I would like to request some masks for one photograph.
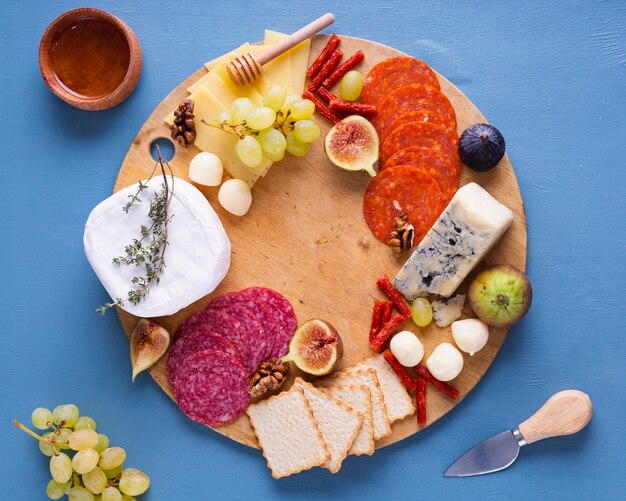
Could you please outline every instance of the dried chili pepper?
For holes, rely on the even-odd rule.
[[[339,99],[332,99],[329,103],[329,107],[334,110],[345,111],[360,114],[376,114],[377,110],[376,106],[368,104],[350,102]]]
[[[333,72],[333,71],[338,65],[343,55],[342,51],[336,49],[331,55],[319,72],[309,83],[306,88],[314,92],[321,86],[324,79]]]
[[[334,72],[324,80],[323,85],[329,89],[357,64],[364,59],[364,53],[360,50],[359,50],[349,58],[346,61],[336,68]]]
[[[382,320],[383,324],[388,322],[391,318],[393,310],[393,302],[391,301],[387,301],[385,302],[384,303],[385,307],[384,307]]]
[[[416,395],[417,417],[417,421],[418,425],[426,425],[426,380],[422,378],[418,378],[416,382]]]
[[[379,351],[384,348],[385,343],[394,331],[396,327],[400,325],[407,318],[402,315],[396,314],[391,317],[391,319],[383,325],[379,332],[375,337],[370,343],[370,347],[375,351]]]
[[[386,275],[384,275],[377,280],[376,284],[393,302],[397,308],[400,313],[406,318],[411,317],[411,311],[400,295],[395,289]]]
[[[440,391],[452,399],[457,400],[460,395],[459,391],[449,385],[448,384],[437,379],[432,375],[428,369],[420,364],[419,364],[413,368],[417,375],[423,378],[432,384]]]
[[[315,60],[310,66],[307,70],[306,74],[310,79],[317,75],[335,49],[339,45],[340,41],[339,37],[334,33],[333,33],[326,45]]]
[[[334,123],[338,123],[341,119],[332,111],[316,96],[309,90],[305,90],[302,95],[303,98],[311,100],[315,105],[316,111],[329,120]]]
[[[372,341],[380,330],[383,322],[383,316],[386,302],[376,300],[372,312],[372,319],[369,337],[369,341]]]
[[[337,96],[336,96],[324,86],[320,86],[317,90],[317,92],[322,98],[328,102],[329,102],[334,99],[337,99]]]
[[[387,362],[405,386],[410,394],[417,389],[417,383],[412,378],[406,370],[389,350],[386,350],[383,355],[383,356]]]

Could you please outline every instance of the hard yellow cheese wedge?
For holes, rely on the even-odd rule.
[[[304,89],[310,49],[311,40],[307,39],[289,50],[285,55],[289,55],[291,70],[292,88],[291,92],[298,94],[302,93]],[[265,32],[264,45],[273,45],[289,36],[289,35],[266,29]],[[268,75],[268,79],[272,80],[272,75]]]

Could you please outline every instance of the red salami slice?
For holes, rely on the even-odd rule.
[[[227,339],[216,333],[203,330],[196,330],[195,332],[191,332],[183,338],[178,339],[173,345],[169,353],[167,363],[167,375],[169,382],[173,381],[178,368],[185,358],[194,353],[208,349],[219,351],[229,354],[243,366],[240,355],[232,344]]]
[[[408,220],[415,228],[414,241],[419,243],[426,234],[444,207],[442,194],[435,180],[430,176],[422,171],[405,165],[386,168],[371,180],[365,193],[363,207],[365,219],[372,233],[380,240],[387,243],[390,233],[394,228],[394,220],[405,212],[408,216]]]
[[[394,130],[385,140],[382,144],[380,151],[380,157],[382,165],[394,154],[406,148],[417,146],[431,148],[437,151],[452,160],[455,164],[460,165],[460,160],[455,142],[444,129],[436,125],[424,122],[408,122]]]
[[[450,116],[425,108],[421,108],[417,110],[406,112],[390,120],[386,123],[378,123],[379,128],[378,131],[381,142],[396,128],[406,123],[414,121],[432,123],[441,126],[453,137],[457,137],[457,125],[455,116]]]
[[[410,57],[397,57],[384,60],[377,64],[369,71],[364,80],[361,98],[362,103],[372,104],[378,107],[386,97],[390,93],[397,88],[405,85],[416,84],[422,84],[429,85],[437,89],[440,88],[438,80],[435,74],[432,70],[426,63]]]
[[[237,360],[233,356],[221,351],[209,349],[194,353],[185,358],[179,367],[172,382],[172,386],[176,400],[183,411],[191,420],[210,426],[222,426],[233,421],[244,412],[248,405],[250,400],[248,389],[248,376]]]
[[[458,165],[442,154],[431,148],[417,147],[411,147],[399,151],[390,157],[385,164],[383,168],[387,168],[398,165],[407,165],[422,171],[431,176],[437,183],[443,195],[444,201],[447,205],[459,187],[459,176]]]
[[[405,113],[425,109],[443,116],[441,120],[447,123],[456,123],[456,116],[454,108],[446,96],[433,86],[415,84],[413,85],[407,85],[396,89],[385,98],[377,109],[378,111],[375,122],[376,130],[388,130],[392,123],[399,117]]]

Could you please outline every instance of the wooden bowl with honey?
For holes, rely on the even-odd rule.
[[[53,93],[72,106],[89,111],[101,110],[113,107],[128,97],[135,87],[139,79],[142,67],[142,58],[140,46],[133,31],[120,19],[102,10],[93,8],[78,8],[64,13],[54,20],[48,27],[44,33],[39,46],[39,64],[44,81]]]

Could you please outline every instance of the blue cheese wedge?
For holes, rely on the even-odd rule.
[[[433,301],[431,304],[433,311],[433,317],[438,327],[447,327],[462,316],[464,306],[466,298],[466,294],[459,294],[443,301]]]
[[[410,301],[428,294],[436,294],[448,298],[472,270],[494,246],[512,223],[514,214],[476,183],[469,183],[458,190],[446,208],[394,279],[394,287]]]
[[[125,303],[123,308],[131,314],[141,317],[156,317],[172,314],[213,291],[226,275],[230,265],[231,249],[229,240],[219,218],[203,194],[192,185],[179,178],[174,178],[174,190],[169,208],[172,218],[168,225],[168,245],[165,257],[166,266],[160,277],[160,281],[151,286],[145,298],[137,304]],[[97,276],[112,299],[125,298],[133,287],[131,281],[134,276],[145,275],[144,267],[124,264],[114,265],[111,259],[125,254],[125,246],[140,236],[140,226],[149,226],[148,205],[155,192],[160,191],[163,181],[161,177],[156,176],[147,183],[148,187],[140,196],[141,201],[133,205],[127,214],[121,209],[138,189],[136,183],[109,197],[93,209],[86,223],[83,242],[86,255]]]

